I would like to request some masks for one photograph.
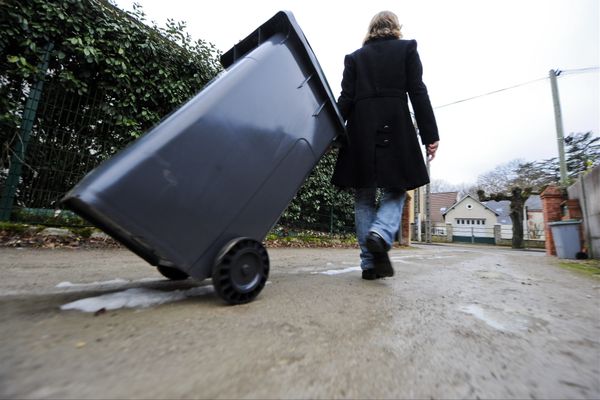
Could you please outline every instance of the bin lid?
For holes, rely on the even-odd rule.
[[[339,122],[340,126],[342,132],[346,133],[345,124],[325,76],[313,51],[304,34],[295,19],[292,12],[288,11],[280,11],[245,38],[232,47],[232,48],[221,56],[220,60],[224,68],[228,68],[256,48],[265,41],[276,34],[283,33],[287,35],[289,39],[295,40],[301,44],[305,52],[302,56],[309,60],[321,83],[322,88],[324,89]]]
[[[547,224],[550,226],[556,226],[573,225],[577,225],[581,223],[581,221],[579,220],[566,220],[562,221],[550,222]]]

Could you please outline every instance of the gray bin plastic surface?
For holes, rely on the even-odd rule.
[[[579,228],[581,222],[573,220],[574,221],[562,221],[549,223],[551,230],[558,258],[563,259],[575,259],[578,252],[581,251],[581,246]]]
[[[345,135],[345,127],[328,84],[314,54],[291,13],[280,12],[222,56],[221,61],[226,69],[194,97],[135,142],[88,174],[62,199],[65,205],[93,223],[153,265],[175,267],[198,279],[211,277],[214,260],[220,250],[231,240],[244,237],[262,241],[285,209],[311,171],[337,136]]]

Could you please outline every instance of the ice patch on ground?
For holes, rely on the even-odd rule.
[[[97,287],[108,286],[122,285],[135,283],[146,282],[165,281],[165,278],[144,278],[137,280],[128,280],[117,278],[116,279],[104,281],[99,281],[87,283],[74,283],[67,281],[58,283],[55,287],[64,289],[77,288]]]
[[[351,267],[340,269],[334,269],[323,271],[312,272],[311,274],[317,274],[330,275],[335,275],[347,273],[355,271],[359,271],[361,270],[360,266],[353,266],[355,267]],[[331,262],[326,265],[331,265]]]
[[[494,319],[481,307],[475,304],[472,304],[467,306],[461,307],[461,311],[474,316],[484,322],[491,327],[498,330],[506,330],[506,328],[503,324],[498,321]]]
[[[118,284],[122,284],[129,283],[129,281],[122,279],[119,278],[111,280],[98,282],[84,283],[73,283],[68,281],[60,282],[54,287],[59,288],[70,288],[77,287],[98,286],[102,286]]]
[[[205,295],[214,292],[214,286],[208,285],[185,290],[165,291],[143,288],[132,288],[124,291],[78,300],[61,306],[60,310],[77,310],[85,312],[96,312],[103,309],[108,310],[113,310],[123,308],[146,308],[157,305],[183,300],[192,297]]]
[[[507,332],[516,333],[524,332],[541,329],[548,325],[548,322],[544,319],[525,314],[518,310],[501,310],[491,307],[487,307],[476,304],[471,304],[460,308],[461,311],[471,315],[484,322],[491,327],[495,329]]]

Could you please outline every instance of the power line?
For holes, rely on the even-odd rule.
[[[575,69],[565,70],[560,71],[562,75],[563,74],[573,74],[590,72],[600,70],[600,67],[598,66],[594,66],[596,67],[591,67]]]
[[[464,102],[475,99],[487,96],[493,94],[523,86],[539,81],[548,79],[547,77],[543,77],[511,86],[489,92],[460,100],[445,104],[440,106],[434,107],[434,109],[437,109]]]
[[[548,79],[548,77],[544,77],[525,82],[515,85],[496,90],[471,97],[459,100],[453,102],[438,106],[434,107],[434,109],[437,109],[457,104],[479,98],[494,94],[508,90],[527,85],[534,83],[539,81]],[[600,69],[597,65],[593,67],[590,67],[575,69],[564,70],[560,71],[560,75],[574,74],[585,73],[595,71]]]

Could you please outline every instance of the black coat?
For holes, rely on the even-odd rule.
[[[403,189],[410,190],[428,183],[429,179],[419,143],[409,110],[407,94],[410,98],[422,143],[426,146],[439,140],[437,126],[425,84],[422,81],[422,66],[417,50],[416,40],[400,40],[391,38],[372,40],[353,53],[345,57],[345,66],[342,83],[342,91],[337,103],[343,118],[347,121],[348,143],[340,149],[332,181],[336,186],[359,188],[374,187]]]

